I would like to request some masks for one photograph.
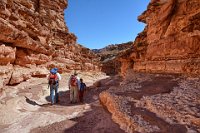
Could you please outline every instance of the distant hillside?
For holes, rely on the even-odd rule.
[[[123,51],[127,50],[127,49],[131,48],[131,47],[133,43],[131,40],[130,42],[119,44],[112,44],[105,47],[101,49],[92,49],[93,52],[97,54],[101,57],[101,61],[103,61],[109,58],[115,57],[117,55]]]
[[[121,55],[121,53],[123,53],[132,47],[133,43],[131,40],[130,42],[119,44],[112,44],[105,47],[101,49],[93,49],[92,51],[97,54],[100,58],[101,64],[102,62],[102,68],[101,66],[102,71],[108,74],[115,74],[121,71],[119,71],[119,70],[121,66],[121,63],[117,60],[116,60],[119,55]]]
[[[131,41],[128,42],[119,44],[111,44],[101,49],[92,49],[93,52],[98,53],[103,53],[107,51],[112,51],[116,50],[120,51],[126,49],[132,45],[134,43]]]

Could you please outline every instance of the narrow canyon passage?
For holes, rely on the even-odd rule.
[[[67,80],[70,75],[68,74],[63,74],[59,89],[60,101],[58,104],[50,105],[49,89],[47,87],[47,79],[43,78],[35,78],[27,81],[15,86],[6,86],[5,90],[1,92],[0,113],[0,132],[4,133],[11,132],[19,132],[44,133],[48,132],[53,133],[58,133],[62,132],[71,133],[125,133],[123,132],[137,133],[150,132],[175,133],[179,132],[184,133],[190,131],[199,132],[199,99],[198,95],[200,90],[199,86],[200,82],[198,78],[191,78],[187,79],[174,75],[154,74],[132,73],[123,80],[118,76],[107,76],[103,73],[98,73],[84,72],[79,75],[84,80],[88,87],[88,88],[85,94],[84,104],[79,103],[75,104],[70,104],[69,95],[69,91],[67,88]],[[183,114],[187,113],[186,118]],[[186,121],[184,123],[178,121]]]
[[[104,87],[100,84],[110,81],[115,82],[110,78],[101,73],[82,73],[80,76],[84,79],[87,85],[90,86],[85,94],[85,99],[84,104],[79,103],[75,104],[70,104],[69,99],[69,90],[67,90],[67,80],[70,74],[62,75],[62,79],[60,85],[59,91],[60,97],[60,102],[52,106],[48,103],[50,103],[49,91],[46,84],[47,80],[43,78],[38,79],[36,78],[20,84],[16,86],[8,86],[5,92],[2,92],[2,97],[0,107],[1,111],[0,116],[1,120],[0,127],[1,127],[0,132],[30,132],[34,133],[49,132],[67,132],[71,133],[76,132],[80,132],[84,133],[93,132],[123,133],[124,131],[120,129],[119,125],[113,122],[111,118],[111,114],[103,108],[99,101],[99,94],[110,86]]]
[[[103,107],[100,103],[99,100],[99,94],[103,91],[107,90],[109,87],[109,83],[105,86],[101,83],[111,81],[116,83],[116,85],[119,83],[112,79],[113,78],[109,78],[107,79],[103,79],[99,81],[97,81],[95,86],[90,86],[85,95],[85,100],[84,104],[79,103],[77,104],[70,104],[69,101],[69,91],[61,93],[60,104],[51,106],[45,106],[45,108],[42,108],[38,111],[45,111],[54,112],[58,113],[63,114],[71,112],[70,117],[72,118],[58,122],[42,127],[36,128],[31,131],[32,133],[51,132],[55,132],[76,133],[123,133],[125,132],[121,129],[120,129],[118,124],[114,123],[111,118],[111,114],[105,109]]]
[[[99,133],[110,132],[119,133],[123,132],[134,133],[200,133],[200,31],[200,0],[146,0],[144,9],[142,9],[138,15],[135,11],[144,6],[144,1],[132,1],[133,3],[122,1],[105,1],[105,5],[98,4],[93,1],[100,10],[104,19],[93,22],[100,17],[96,14],[92,17],[88,17],[89,13],[96,13],[97,9],[86,2],[80,1],[88,7],[86,9],[82,4],[79,8],[78,2],[73,0],[78,8],[84,11],[88,11],[93,8],[95,12],[90,11],[86,13],[79,11],[73,12],[78,14],[82,13],[87,16],[78,18],[87,20],[88,29],[82,21],[75,20],[74,25],[78,30],[83,32],[84,39],[88,39],[88,42],[79,42],[81,38],[68,23],[71,21],[64,16],[66,10],[70,10],[69,0],[1,0],[0,5],[0,121],[0,133],[17,133],[66,132]],[[69,91],[67,82],[72,71],[82,71],[78,74],[84,81],[89,88],[85,95],[85,104],[69,104]],[[56,67],[61,74],[62,72],[62,79],[59,86],[60,100],[60,104],[50,105],[49,91],[46,77],[51,69]],[[143,23],[145,27],[136,32],[134,30],[139,27],[132,22],[133,19]],[[124,77],[122,82],[119,76],[108,77],[104,74],[119,74]],[[104,15],[109,15],[109,18],[113,18],[115,14],[119,20],[112,20],[106,19]],[[111,33],[104,31],[101,33],[107,38],[101,39],[100,31],[105,29],[111,31]],[[100,49],[93,49],[100,43],[107,46]],[[128,5],[134,5],[130,8],[129,13],[122,13],[128,9]],[[131,34],[130,39],[125,39],[127,32]],[[91,46],[87,48],[85,45],[94,40]],[[111,15],[112,8],[119,12]],[[83,23],[83,27],[78,27],[77,22]],[[116,26],[117,22],[121,24],[112,30],[112,26]],[[103,42],[112,38],[108,35],[112,35],[113,41]],[[129,31],[122,30],[120,28],[126,28],[134,31]],[[97,35],[98,40],[89,35]],[[109,27],[104,26],[102,22],[106,22]],[[131,20],[124,20],[130,15]],[[68,13],[74,19],[74,14]],[[88,22],[94,23],[94,28]],[[115,42],[123,38],[126,40]],[[123,34],[118,35],[117,30]],[[110,11],[105,11],[107,6]],[[118,3],[119,8],[114,7]],[[131,26],[124,23],[129,22]],[[136,6],[137,2],[140,6]]]

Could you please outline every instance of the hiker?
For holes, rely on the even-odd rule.
[[[70,92],[70,103],[77,103],[78,101],[78,91],[80,87],[80,78],[79,78],[77,73],[75,72],[74,74],[70,76],[68,84]]]
[[[84,83],[82,77],[80,80],[80,84],[79,97],[80,102],[83,103],[83,97],[84,93],[86,90],[86,84]]]
[[[58,69],[56,68],[54,68],[50,70],[50,74],[49,74],[48,78],[50,89],[51,104],[53,105],[54,103],[58,103],[59,101],[59,96],[58,92],[59,82],[61,79],[61,77],[59,73],[58,74]],[[54,91],[55,93],[55,98],[54,95]]]

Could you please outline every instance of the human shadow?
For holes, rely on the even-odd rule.
[[[37,105],[37,106],[41,106],[41,105],[34,101],[25,96],[26,100],[26,102],[34,106]]]
[[[63,91],[59,91],[59,102],[54,105],[63,106],[75,106],[85,104],[89,104],[99,100],[99,94],[103,91],[107,90],[110,86],[114,86],[118,85],[120,81],[115,79],[113,77],[109,77],[109,78],[102,79],[97,81],[90,86],[87,86],[87,88],[85,92],[84,91],[83,103],[79,102],[70,104],[70,92],[69,90]],[[50,95],[45,97],[46,101],[48,101],[48,103],[40,104],[33,100],[25,96],[26,102],[31,105],[35,106],[46,107],[51,106],[51,100]],[[114,82],[110,82],[113,80],[114,79]]]
[[[82,103],[79,102],[75,103],[70,103],[70,91],[68,90],[66,91],[58,91],[58,102],[54,104],[56,105],[63,106],[74,106],[82,104]],[[50,95],[45,98],[48,102],[51,102],[51,98]]]
[[[83,99],[83,103],[79,102],[70,104],[70,90],[64,91],[59,91],[59,102],[54,105],[67,106],[74,106],[84,104],[89,104],[94,102],[98,100],[99,100],[99,94],[103,91],[107,90],[109,87],[114,86],[118,86],[121,80],[120,76],[115,79],[114,75],[113,77],[110,77],[96,81],[93,85],[89,86],[87,86],[86,91],[84,93]],[[47,96],[46,99],[49,102],[51,102],[51,100],[50,96]]]
[[[37,106],[44,107],[51,106],[51,103],[39,104],[35,101],[30,99],[29,98],[25,96],[26,100],[27,103],[33,105],[33,106]]]

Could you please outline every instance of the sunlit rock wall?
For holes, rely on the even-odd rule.
[[[152,0],[148,6],[146,11],[142,15],[138,17],[138,20],[147,24],[143,32],[139,34],[135,41],[133,46],[132,53],[123,54],[130,57],[126,58],[122,57],[121,60],[123,65],[121,66],[126,66],[127,68],[122,67],[121,70],[122,74],[126,73],[126,69],[133,69],[136,71],[148,72],[165,73],[177,73],[193,75],[200,75],[200,12],[200,0]]]
[[[39,77],[44,76],[48,73],[48,69],[54,67],[58,67],[61,72],[68,72],[72,70],[98,70],[98,63],[93,59],[95,56],[90,50],[76,43],[77,38],[74,34],[70,33],[64,21],[64,10],[68,4],[66,0],[4,0],[0,0],[0,65],[0,89],[3,85],[10,84],[15,84],[28,79],[33,76],[37,76]]]

